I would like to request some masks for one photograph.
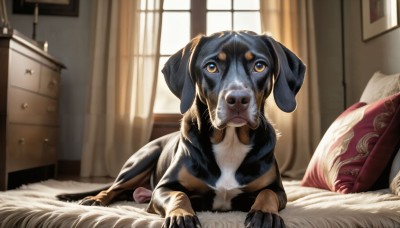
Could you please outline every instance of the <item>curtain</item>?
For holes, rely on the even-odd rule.
[[[155,96],[158,67],[161,26],[161,18],[162,0],[94,0],[93,5],[93,36],[91,76],[89,80],[89,91],[84,130],[84,139],[81,164],[81,176],[85,177],[94,176],[108,176],[115,177],[124,163],[132,154],[149,140],[152,127],[152,113]]]
[[[320,127],[320,114],[318,94],[318,82],[316,64],[315,35],[313,13],[313,0],[260,0],[262,30],[271,35],[280,42],[295,53],[307,66],[304,84],[297,96],[297,109],[292,113],[283,113],[274,103],[273,99],[268,98],[266,112],[269,118],[276,128],[280,135],[276,148],[275,153],[282,176],[293,178],[302,178],[313,153],[321,138]]]

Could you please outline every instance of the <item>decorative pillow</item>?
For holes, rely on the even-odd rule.
[[[400,74],[386,75],[378,71],[378,72],[374,73],[374,74],[367,84],[361,96],[360,101],[360,102],[371,103],[377,101],[377,100],[394,94],[400,92]]]
[[[348,193],[366,191],[373,185],[390,161],[396,151],[397,146],[400,142],[400,93],[379,100],[371,104],[357,103],[350,107],[335,120],[324,135],[315,152],[308,166],[304,177],[302,181],[302,186],[307,186],[321,188],[342,193]]]

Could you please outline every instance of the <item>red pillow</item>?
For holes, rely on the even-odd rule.
[[[356,103],[341,114],[332,124],[324,135],[315,152],[308,166],[302,181],[302,186],[307,186],[321,188],[342,193],[347,193],[367,191],[372,186],[388,164],[400,142],[400,92],[370,104],[361,103]]]

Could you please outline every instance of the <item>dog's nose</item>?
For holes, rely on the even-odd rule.
[[[234,90],[229,92],[228,92],[225,97],[225,100],[229,108],[234,110],[241,111],[245,110],[249,107],[250,99],[250,95],[248,92],[239,90]]]

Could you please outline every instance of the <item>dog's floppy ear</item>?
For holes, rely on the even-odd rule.
[[[274,86],[274,98],[276,103],[281,110],[285,112],[291,112],[295,110],[296,106],[296,101],[295,97],[301,86],[303,82],[306,67],[300,59],[292,52],[283,45],[267,35],[263,35],[262,37],[271,51],[271,54],[274,60],[275,69],[274,70],[274,76],[275,81]]]
[[[197,36],[182,49],[169,58],[162,70],[167,84],[170,90],[181,100],[180,109],[182,114],[186,112],[190,107],[193,103],[195,96],[195,85],[191,73],[191,65],[195,60],[196,52],[202,36]]]

